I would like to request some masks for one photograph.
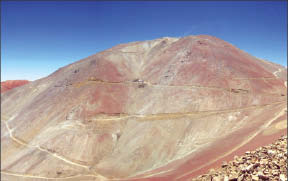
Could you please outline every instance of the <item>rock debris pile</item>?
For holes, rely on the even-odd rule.
[[[274,143],[267,146],[261,147],[253,151],[247,151],[244,155],[239,157],[235,156],[233,161],[228,163],[224,162],[221,167],[215,170],[211,169],[208,174],[201,175],[191,180],[195,181],[199,181],[197,180],[206,181],[249,181],[261,181],[268,180],[287,181],[287,136],[283,136]]]

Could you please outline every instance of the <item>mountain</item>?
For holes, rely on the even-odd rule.
[[[121,44],[61,68],[47,77],[29,83],[1,94],[1,164],[3,180],[59,178],[71,180],[186,180],[206,172],[209,168],[221,165],[222,161],[233,159],[234,155],[243,153],[248,150],[270,143],[286,132],[287,90],[287,69],[279,65],[263,60],[258,59],[222,40],[208,35],[200,35],[180,38],[166,37],[148,41]]]
[[[8,80],[6,81],[1,82],[1,93],[5,92],[16,87],[24,85],[30,82],[27,80]]]

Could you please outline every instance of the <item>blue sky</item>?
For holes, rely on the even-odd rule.
[[[203,34],[212,35],[229,42],[254,56],[287,66],[287,1],[257,1],[253,2],[245,1],[224,1],[220,2],[212,1],[199,2],[195,1],[171,1],[167,2],[148,1],[144,2],[138,1],[115,2],[109,1],[88,1],[84,2],[78,1],[56,1],[38,2],[34,1],[28,2],[19,1],[5,2],[1,1],[1,80],[22,79],[34,80],[48,75],[61,67],[121,43],[154,39],[166,36],[175,37]]]

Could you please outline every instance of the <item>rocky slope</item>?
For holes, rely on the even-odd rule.
[[[235,156],[233,161],[228,162],[230,163],[224,162],[220,168],[216,169],[211,169],[209,173],[204,175],[199,176],[191,180],[198,181],[208,181],[206,180],[218,181],[222,180],[226,181],[249,181],[268,180],[287,181],[287,136],[283,136],[275,142],[271,144],[258,148],[253,151],[247,151],[242,157]]]
[[[27,80],[6,80],[8,81],[1,82],[1,93],[5,92],[11,89],[24,85],[30,82]]]
[[[30,179],[108,180],[186,180],[206,172],[210,168],[220,165],[222,161],[232,159],[234,155],[242,153],[255,147],[267,144],[286,132],[286,116],[287,90],[285,85],[287,70],[281,66],[255,58],[224,41],[207,35],[199,35],[180,38],[162,38],[154,40],[119,45],[66,66],[46,77],[1,94],[1,178],[5,180]]]

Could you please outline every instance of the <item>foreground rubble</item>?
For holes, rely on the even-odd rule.
[[[224,162],[221,167],[215,170],[211,169],[208,174],[201,175],[196,178],[192,179],[194,181],[198,180],[205,181],[209,180],[214,181],[247,181],[273,180],[286,181],[287,179],[287,136],[281,136],[275,143],[259,148],[254,151],[248,151],[242,156],[235,156],[233,161],[228,163]]]

